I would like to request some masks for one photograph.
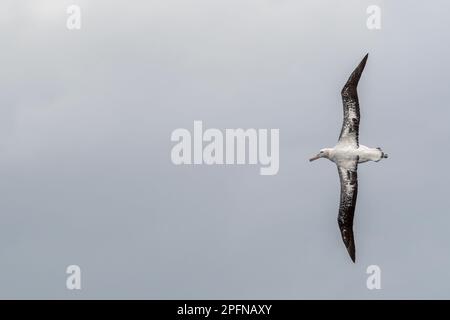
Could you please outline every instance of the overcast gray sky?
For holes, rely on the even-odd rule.
[[[309,0],[227,0],[93,1],[3,0],[0,16],[1,59],[0,92],[0,298],[217,298],[293,299],[308,298],[450,298],[450,200],[448,194],[450,50],[448,45],[450,4],[446,1],[413,1]],[[339,197],[339,178],[334,164],[325,160],[310,163],[306,160],[321,148],[335,145],[342,120],[340,89],[366,52],[371,53],[359,87],[362,116],[359,141],[366,145],[383,148],[391,157],[378,163],[362,164],[359,169],[359,192],[355,220],[357,263],[352,264],[342,243],[336,221]],[[172,130],[182,127],[192,130],[193,120],[202,120],[205,128],[280,128],[280,169],[277,176],[260,176],[258,166],[174,166],[170,160]],[[65,286],[65,268],[72,263],[82,268],[82,291],[68,291]],[[367,290],[365,269],[373,263],[382,267],[382,290]],[[71,4],[80,5],[82,12],[82,30],[68,31],[66,7]],[[382,9],[382,30],[368,30],[366,8],[373,3]]]

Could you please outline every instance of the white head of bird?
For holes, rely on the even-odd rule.
[[[331,155],[332,148],[322,148],[317,155],[309,159],[310,162],[321,158],[325,158],[330,159]]]

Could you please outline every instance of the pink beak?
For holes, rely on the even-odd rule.
[[[309,159],[310,163],[311,162],[320,158],[320,155],[317,155]]]

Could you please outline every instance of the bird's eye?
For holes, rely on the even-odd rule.
[[[323,154],[324,152],[325,151],[320,151],[320,154]]]

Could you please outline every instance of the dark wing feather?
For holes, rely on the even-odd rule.
[[[341,189],[340,198],[340,202],[338,218],[338,222],[343,241],[353,262],[355,262],[355,247],[353,231],[353,221],[358,189],[357,170],[358,158],[347,162],[342,166],[338,164],[337,168],[339,173]]]
[[[339,139],[340,143],[350,144],[356,147],[359,147],[359,134],[360,112],[357,91],[357,86],[360,78],[365,66],[368,57],[368,53],[366,55],[351,75],[341,92],[343,103],[343,108],[344,114],[342,127]]]

